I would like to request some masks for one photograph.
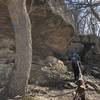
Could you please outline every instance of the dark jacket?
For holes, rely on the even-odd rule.
[[[75,52],[71,54],[70,54],[68,59],[73,62],[80,61],[80,56]]]

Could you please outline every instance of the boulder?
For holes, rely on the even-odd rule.
[[[14,66],[14,64],[12,63],[10,64],[0,64],[0,87],[7,85],[7,83],[10,77],[10,75]]]
[[[31,74],[30,82],[32,83],[39,84],[46,84],[44,85],[50,84],[48,85],[52,84],[51,85],[59,84],[59,82],[64,83],[62,82],[66,79],[67,75],[66,77],[67,69],[67,67],[65,66],[63,62],[52,56],[47,57],[45,60],[40,61],[43,63],[37,65],[33,65],[32,69]]]

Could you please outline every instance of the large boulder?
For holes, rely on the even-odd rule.
[[[27,0],[27,8],[30,16],[32,27],[32,37],[33,43],[32,41],[33,47],[33,55],[41,56],[41,58],[43,58],[53,54],[54,51],[59,52],[65,52],[67,48],[67,44],[70,39],[73,35],[74,31],[74,26],[71,14],[67,10],[69,9],[64,6],[64,0],[60,1],[50,0],[34,0],[33,4],[31,6],[31,10],[30,7],[31,0]],[[6,37],[10,39],[14,38],[13,39],[14,42],[15,36],[15,27],[16,26],[12,25],[10,17],[8,10],[6,6],[0,2],[0,12],[1,10],[0,19],[0,41]],[[7,45],[9,43],[8,41]],[[1,43],[0,46],[1,48]]]
[[[30,81],[32,83],[43,85],[49,85],[49,84],[53,85],[57,84],[61,81],[64,82],[62,81],[66,80],[67,76],[66,75],[67,71],[67,67],[65,66],[63,62],[52,56],[47,57],[43,62],[43,60],[39,62],[41,62],[41,63],[36,65],[35,63],[32,67]]]
[[[61,2],[52,0],[48,0],[47,2],[41,4],[41,2],[39,3],[38,1],[38,4],[34,2],[34,6],[31,8],[33,8],[31,14],[30,12],[30,16],[32,24],[32,28],[33,50],[33,55],[37,55],[42,57],[41,58],[47,57],[48,56],[53,55],[53,52],[56,52],[61,53],[66,52],[67,47],[68,45],[68,41],[70,41],[70,40],[74,34],[74,24],[72,23],[72,19],[69,12],[65,10],[68,8],[65,8],[63,0]]]

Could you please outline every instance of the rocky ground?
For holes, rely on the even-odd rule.
[[[7,99],[10,100],[73,100],[75,89],[76,85],[72,82],[68,81],[68,84],[66,81],[67,86],[61,89],[57,88],[45,87],[34,85],[29,85],[28,88],[26,96],[20,97],[22,96],[16,96],[16,97],[12,99]],[[89,84],[88,82],[88,88],[86,90],[86,97],[87,99],[85,100],[99,100],[100,96],[100,84],[99,80],[97,80],[92,77],[86,77],[90,79],[88,79]],[[56,85],[57,87],[57,84]]]
[[[0,100],[72,100],[74,96],[74,93],[76,89],[77,85],[74,83],[73,79],[73,75],[72,70],[70,64],[67,65],[69,66],[65,66],[63,62],[54,57],[50,56],[44,60],[40,60],[38,61],[39,63],[36,62],[32,64],[32,68],[29,83],[29,85],[26,92],[26,96],[23,97],[19,96],[14,97],[16,98],[10,99],[11,98],[6,99],[1,97]],[[89,73],[85,75],[84,74],[84,78],[87,82],[88,87],[86,90],[86,92],[87,100],[99,100],[100,96],[100,81],[99,76],[98,76],[100,72],[99,73],[99,68],[98,66],[96,67],[92,67],[88,69],[89,71]],[[8,57],[1,57],[0,62],[0,90],[2,90],[6,85],[9,79],[10,74],[13,67],[14,67],[14,62],[10,59],[14,57],[14,53],[8,50],[8,53],[6,54],[9,54]]]
[[[33,59],[33,62],[30,76],[29,85],[26,92],[26,96],[22,97],[20,96],[16,96],[16,97],[12,99],[8,98],[8,100],[72,100],[73,96],[74,98],[74,93],[77,86],[74,82],[73,80],[73,76],[72,69],[70,63],[67,63],[66,66],[63,64],[65,63],[55,57],[51,56],[49,56],[45,59],[41,59],[37,56],[36,55]],[[84,64],[86,69],[87,69],[85,73],[84,78],[87,82],[88,87],[86,90],[86,95],[88,99],[86,100],[99,100],[100,96],[100,79],[99,55],[92,55],[92,58],[89,53],[88,59],[88,63],[86,64]],[[10,77],[10,74],[12,70],[14,67],[14,63],[15,53],[14,49],[11,49],[10,45],[5,46],[6,43],[13,45],[12,42],[6,42],[9,40],[3,41],[4,44],[1,45],[0,54],[0,92],[6,86]],[[5,100],[5,98],[0,97],[0,100]]]

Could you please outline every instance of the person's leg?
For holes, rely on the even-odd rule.
[[[75,62],[72,62],[72,66],[74,74],[74,78],[76,82],[77,79],[77,72]]]
[[[79,68],[76,62],[72,62],[73,71],[74,73],[75,81],[78,80],[79,76]]]
[[[76,63],[76,69],[75,67],[76,71],[76,75],[77,73],[76,77],[77,75],[77,79],[79,79],[80,69],[81,71],[80,66],[76,61],[75,65]]]
[[[81,95],[81,100],[86,100],[85,93],[84,91]]]

